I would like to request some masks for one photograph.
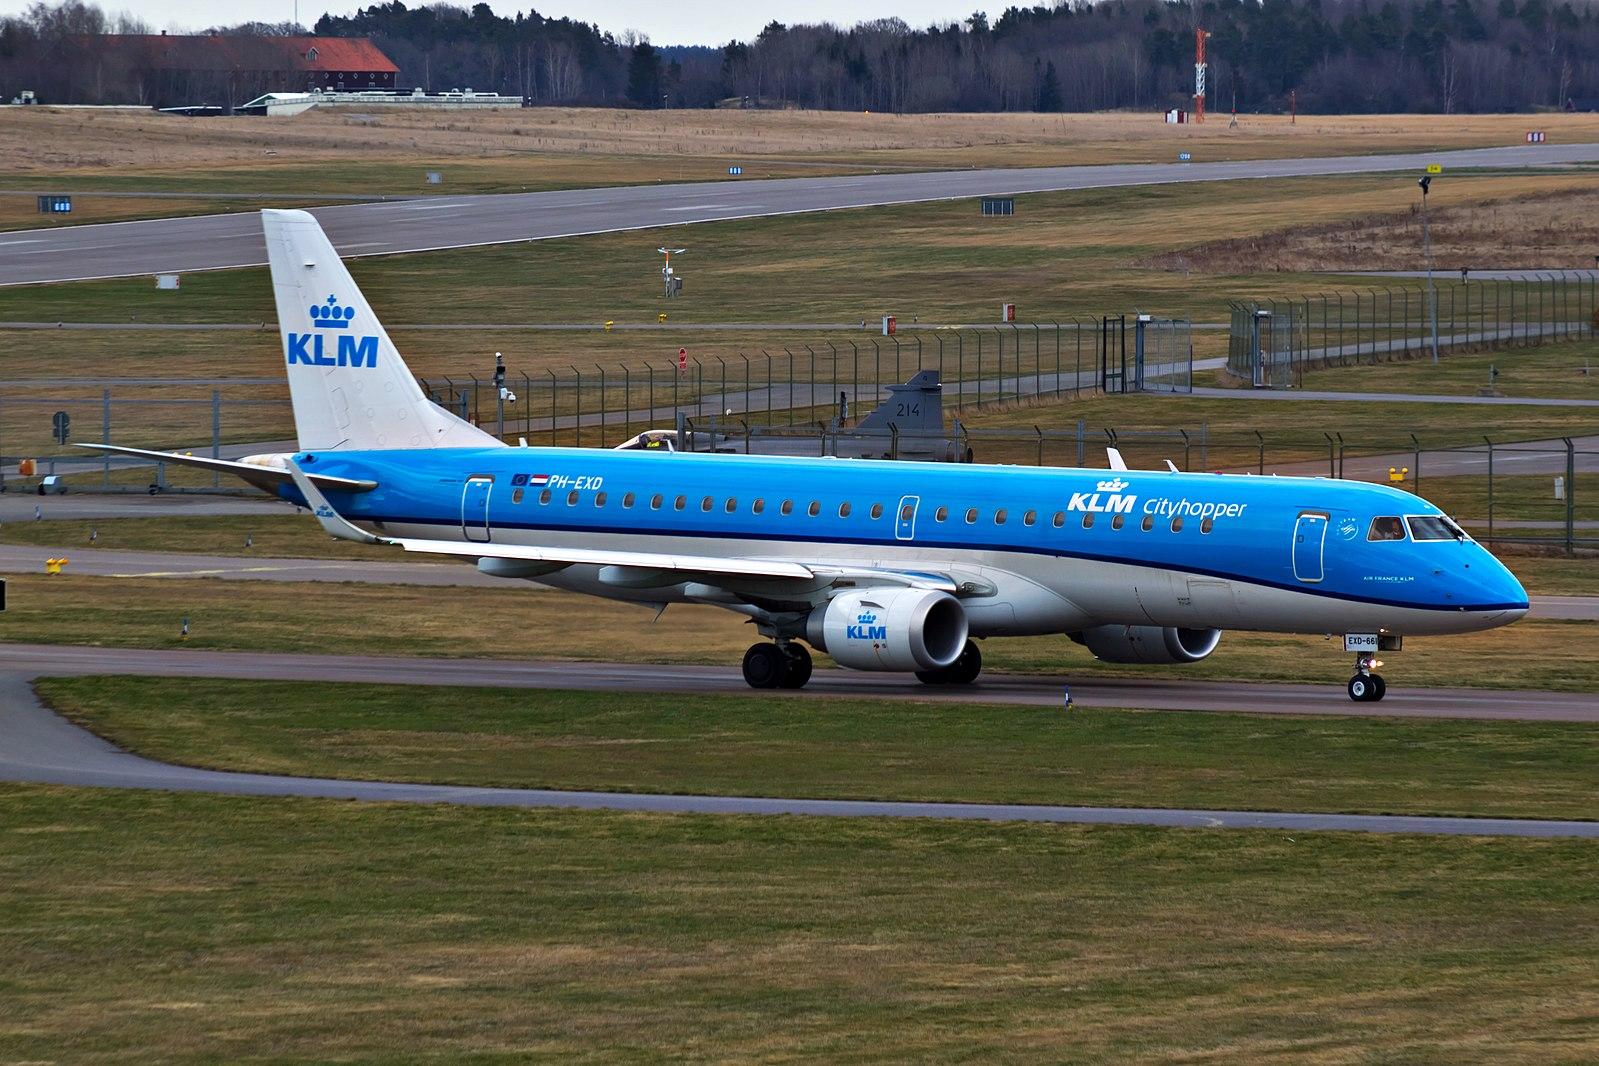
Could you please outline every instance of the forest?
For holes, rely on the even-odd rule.
[[[1074,0],[918,28],[893,18],[846,26],[770,23],[753,40],[668,46],[567,18],[547,18],[532,10],[499,16],[486,3],[417,5],[390,0],[345,16],[323,15],[310,27],[252,24],[212,27],[206,32],[370,37],[400,68],[399,85],[437,90],[467,86],[521,96],[531,104],[696,108],[717,106],[786,107],[904,112],[1081,111],[1183,107],[1192,100],[1195,25],[1210,31],[1208,105],[1212,111],[1298,110],[1311,113],[1480,113],[1599,107],[1599,5],[1543,0],[1213,0],[1177,4],[1160,0]],[[0,19],[0,95],[31,87],[47,102],[116,102],[117,84],[94,74],[83,42],[99,34],[149,32],[135,20],[111,17],[82,0],[35,4],[20,16]],[[64,48],[80,60],[63,62]]]

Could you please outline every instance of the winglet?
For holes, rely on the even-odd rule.
[[[369,544],[393,543],[358,528],[346,520],[333,509],[322,492],[313,483],[292,457],[285,460],[294,483],[312,512],[330,536]]]
[[[1129,469],[1119,450],[1114,447],[1107,447],[1106,451],[1110,469],[1116,471],[1126,471]]]

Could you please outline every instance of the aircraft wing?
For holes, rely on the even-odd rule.
[[[288,469],[220,459],[106,444],[80,443],[75,446],[99,451],[130,455],[157,461],[197,467],[237,476],[269,492],[273,492],[278,486],[291,483],[294,479]],[[323,488],[352,492],[365,492],[377,488],[377,482],[342,478],[319,474],[307,475],[313,483]]]
[[[958,584],[947,575],[915,571],[800,563],[795,561],[689,555],[556,546],[533,546],[425,539],[380,537],[356,526],[341,516],[328,502],[316,484],[291,458],[287,460],[290,475],[322,526],[333,537],[367,543],[393,545],[410,552],[480,559],[487,558],[566,565],[614,566],[642,571],[662,571],[684,575],[683,580],[701,576],[713,579],[784,579],[872,585],[883,584],[936,588],[956,593]]]

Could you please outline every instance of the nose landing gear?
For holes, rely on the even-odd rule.
[[[1372,655],[1357,655],[1354,675],[1350,678],[1347,688],[1350,699],[1359,702],[1373,702],[1382,700],[1386,692],[1386,683],[1380,675],[1373,672],[1374,668],[1381,665]]]

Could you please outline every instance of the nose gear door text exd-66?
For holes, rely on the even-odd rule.
[[[1293,550],[1293,568],[1295,578],[1301,582],[1314,583],[1322,581],[1324,577],[1324,548],[1329,516],[1325,513],[1315,512],[1302,512],[1297,518],[1294,531]]]
[[[490,539],[488,520],[488,505],[494,478],[487,476],[472,476],[464,483],[461,507],[461,524],[464,538],[469,541],[486,542]]]

